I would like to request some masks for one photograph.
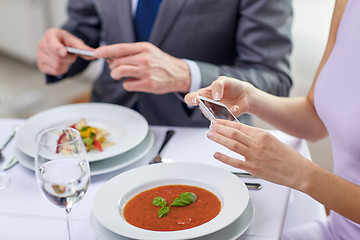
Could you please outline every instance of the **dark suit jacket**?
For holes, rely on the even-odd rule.
[[[184,58],[196,61],[200,68],[202,79],[202,87],[209,86],[219,75],[225,75],[250,82],[255,86],[265,91],[276,95],[287,96],[292,83],[289,74],[289,57],[291,50],[291,40],[292,8],[290,0],[163,0],[158,13],[149,41],[171,55],[180,58]],[[100,43],[106,44],[125,43],[136,41],[131,10],[131,0],[69,0],[68,9],[69,19],[63,28],[81,38],[89,45],[93,47],[98,47]],[[122,82],[111,79],[108,66],[105,62],[103,71],[94,84],[91,100],[95,101],[115,103],[132,107],[137,102],[141,112],[151,125],[208,126],[209,122],[197,108],[190,109],[173,93],[158,95],[126,92],[122,86]],[[89,63],[79,58],[71,67],[66,76],[72,76],[82,71]],[[244,116],[239,119],[250,124],[249,116]]]

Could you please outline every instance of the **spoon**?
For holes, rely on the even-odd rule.
[[[0,145],[0,160],[3,156],[2,155],[2,151],[10,141],[15,135],[17,131],[18,131],[20,127],[19,125],[14,125],[16,126],[13,126],[11,131],[9,135],[6,138]]]

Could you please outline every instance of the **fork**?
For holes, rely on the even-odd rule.
[[[175,131],[173,130],[168,130],[166,133],[165,137],[161,146],[159,150],[158,151],[157,155],[149,162],[149,164],[160,163],[162,163],[162,159],[160,155],[161,152],[165,146],[169,141],[175,133]]]
[[[19,125],[14,125],[16,126],[13,126],[11,131],[9,135],[7,137],[0,145],[0,158],[1,160],[3,156],[2,155],[2,151],[10,141],[15,135],[17,131],[18,131],[20,127]]]

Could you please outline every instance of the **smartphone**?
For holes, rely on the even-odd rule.
[[[223,103],[207,98],[202,96],[198,96],[199,102],[199,106],[204,115],[211,121],[215,119],[222,119],[239,122],[238,120]]]
[[[94,56],[94,52],[92,51],[86,50],[75,48],[70,47],[66,47],[67,51],[70,53],[82,55],[93,57]]]

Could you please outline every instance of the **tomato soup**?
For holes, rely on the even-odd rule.
[[[144,191],[136,195],[127,202],[123,211],[123,215],[126,221],[132,225],[144,229],[158,231],[173,231],[182,230],[195,227],[205,223],[209,221],[218,215],[221,209],[221,203],[217,196],[205,189],[198,187],[186,185],[165,185]],[[197,194],[197,199],[189,205],[181,207],[170,206],[174,199],[180,196],[182,192],[191,192]],[[161,197],[165,199],[170,210],[168,214],[160,218],[158,216],[159,206],[155,206],[151,203],[155,197]]]

